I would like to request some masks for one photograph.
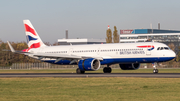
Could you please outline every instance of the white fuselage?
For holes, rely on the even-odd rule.
[[[100,57],[104,60],[101,61],[101,64],[106,64],[125,63],[146,63],[161,62],[168,61],[172,59],[176,56],[174,52],[171,50],[170,50],[168,46],[162,43],[152,42],[144,42],[140,43],[121,43],[105,44],[101,44],[81,45],[76,45],[56,46],[47,46],[35,49],[31,49],[30,51],[31,53],[50,54],[56,54],[59,56],[63,55],[74,56],[91,57],[93,58]],[[45,62],[49,62],[53,63],[56,59],[45,58]],[[68,62],[59,61],[58,64],[68,64]],[[163,47],[163,49],[160,48]],[[158,49],[159,47],[159,51]]]

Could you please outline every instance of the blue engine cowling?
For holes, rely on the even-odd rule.
[[[79,61],[78,65],[80,70],[85,71],[95,71],[99,69],[101,64],[100,65],[100,61],[98,59],[90,58],[89,59],[81,60]]]
[[[134,70],[139,69],[140,65],[140,63],[134,63],[130,64],[119,64],[120,68],[123,70]]]

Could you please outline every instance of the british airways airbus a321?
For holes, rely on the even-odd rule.
[[[156,64],[159,62],[163,62],[171,60],[175,58],[176,54],[166,45],[162,43],[153,42],[149,42],[127,43],[121,43],[103,44],[99,44],[77,45],[69,45],[51,46],[47,46],[44,44],[34,28],[29,20],[24,20],[25,31],[27,39],[27,43],[29,48],[21,51],[15,51],[9,42],[8,43],[9,46],[12,52],[17,53],[23,54],[33,58],[41,60],[41,61],[55,64],[64,65],[78,65],[79,68],[75,71],[79,74],[85,73],[85,71],[95,71],[99,69],[101,65],[107,65],[107,67],[104,67],[103,72],[106,73],[111,73],[112,70],[109,65],[118,64],[122,70],[135,70],[139,68],[141,63],[152,63]],[[153,71],[154,73],[158,73],[158,68],[157,70],[155,65]]]

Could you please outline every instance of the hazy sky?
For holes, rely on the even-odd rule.
[[[120,29],[150,28],[150,24],[152,22],[153,28],[157,28],[158,21],[161,23],[161,29],[171,29],[180,30],[180,0],[0,0],[0,39],[4,41],[13,41],[17,42],[26,41],[23,22],[24,19],[29,19],[35,28],[39,35],[43,41],[52,43],[57,42],[57,39],[65,38],[65,30],[68,29],[69,33],[69,38],[98,38],[105,39],[106,35],[107,26],[110,25],[110,27],[113,31],[113,26],[116,26],[118,30],[118,34]]]

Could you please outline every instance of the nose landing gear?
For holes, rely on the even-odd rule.
[[[153,73],[158,73],[157,65],[156,61],[155,63],[152,63],[152,64],[154,68]]]
[[[158,73],[158,69],[154,69],[153,72],[154,73]]]

